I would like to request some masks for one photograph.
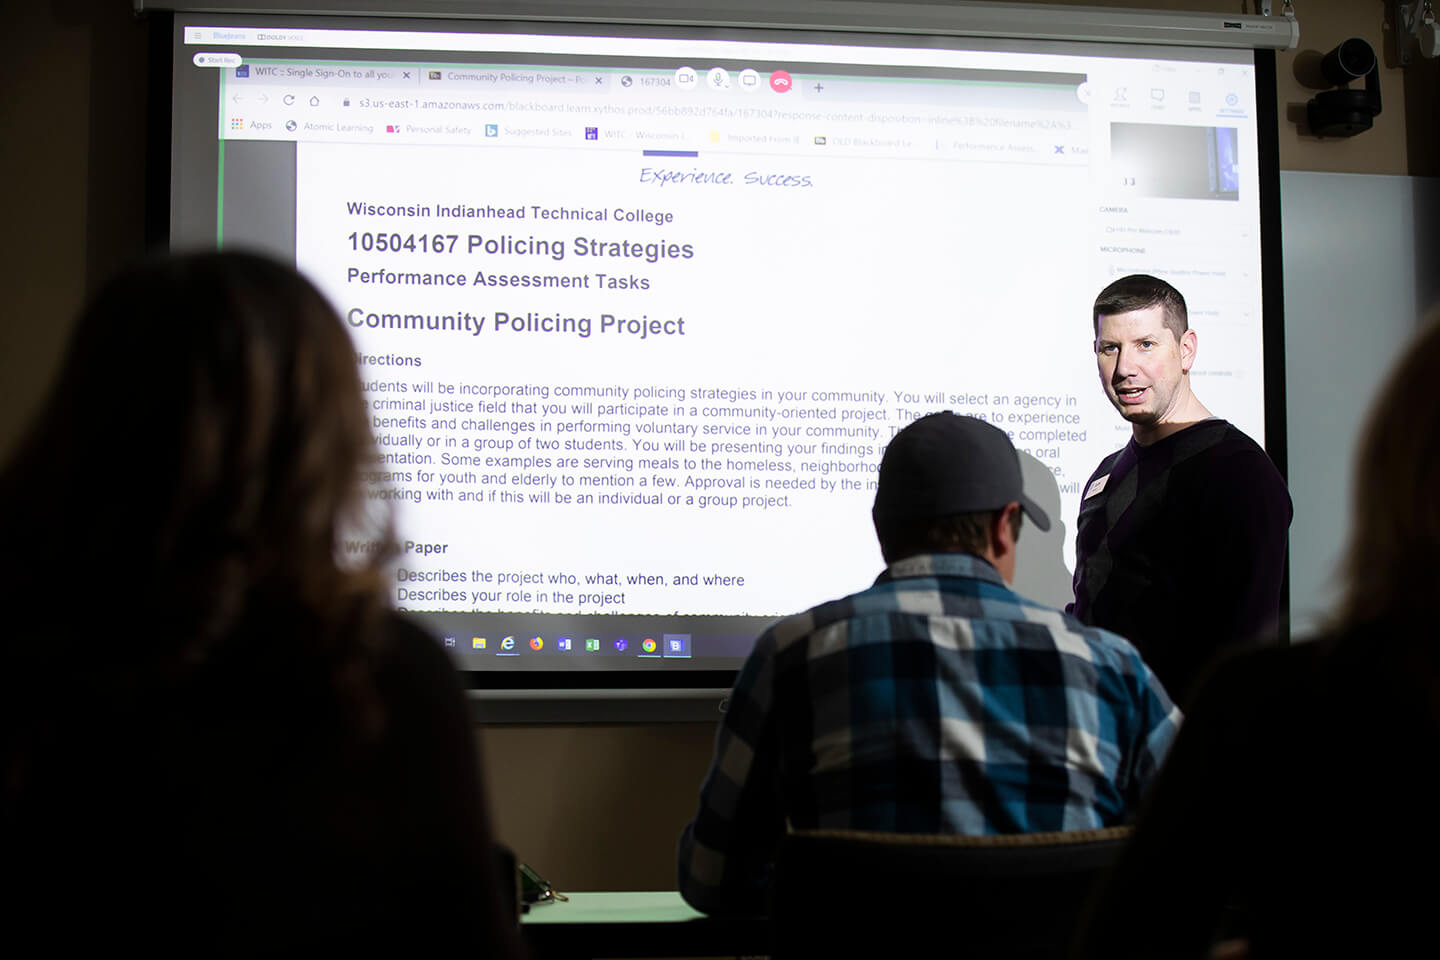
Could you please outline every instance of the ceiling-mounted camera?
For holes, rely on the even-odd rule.
[[[1363,39],[1352,38],[1344,41],[1328,53],[1321,62],[1321,70],[1327,81],[1343,88],[1319,93],[1307,103],[1307,120],[1311,133],[1322,137],[1348,137],[1372,128],[1374,117],[1381,112],[1381,99],[1378,62],[1373,48]],[[1364,89],[1350,89],[1347,84],[1363,77]]]

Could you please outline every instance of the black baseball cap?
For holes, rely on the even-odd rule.
[[[1019,457],[1005,432],[985,421],[947,411],[924,416],[902,429],[889,443],[881,460],[873,516],[877,529],[886,529],[897,523],[921,521],[956,514],[996,510],[1016,501],[1039,530],[1050,529],[1049,517],[1023,492]]]

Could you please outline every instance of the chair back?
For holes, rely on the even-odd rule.
[[[1043,958],[1064,957],[1093,887],[1130,835],[1128,826],[1100,830],[987,836],[913,835],[837,830],[792,831],[784,838],[777,860],[773,891],[774,958],[869,957]]]

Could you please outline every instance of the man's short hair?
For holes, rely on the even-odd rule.
[[[914,555],[955,552],[984,555],[991,546],[989,530],[1000,510],[956,514],[908,523],[897,522],[885,529],[877,531],[884,560],[888,565]],[[1011,515],[1010,524],[1013,537],[1018,540],[1022,523],[1022,511],[1017,510]]]
[[[1147,309],[1158,305],[1163,308],[1163,323],[1173,334],[1177,343],[1188,329],[1188,312],[1184,298],[1172,285],[1154,276],[1143,274],[1135,274],[1120,278],[1103,289],[1096,299],[1092,313],[1095,334],[1098,339],[1100,321],[1105,317]]]

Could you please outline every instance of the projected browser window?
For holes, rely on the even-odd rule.
[[[1096,291],[1116,276],[1141,270],[1167,277],[1188,297],[1200,342],[1195,388],[1209,406],[1263,443],[1260,256],[1253,70],[1248,58],[1187,59],[764,41],[201,27],[184,27],[184,79],[210,83],[217,186],[202,204],[177,204],[177,231],[290,255],[334,302],[353,335],[382,458],[366,475],[370,497],[395,509],[403,544],[393,586],[396,606],[422,612],[471,669],[663,669],[669,664],[736,665],[766,622],[863,587],[883,568],[869,518],[879,457],[892,434],[919,415],[944,408],[991,419],[1043,468],[1057,528],[1054,541],[1028,533],[1033,565],[1074,566],[1069,533],[1088,472],[1129,437],[1096,383],[1089,312]],[[1026,583],[1022,563],[1021,591],[1062,606],[1067,574]]]

